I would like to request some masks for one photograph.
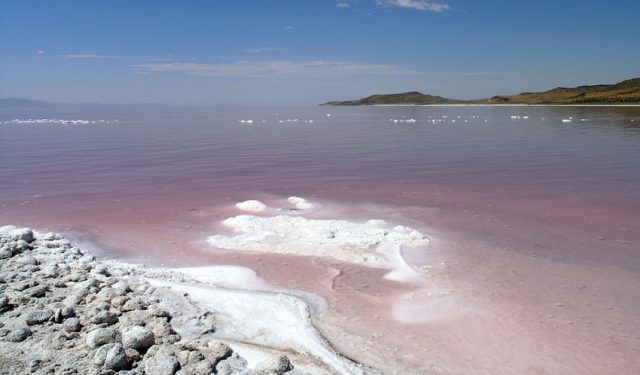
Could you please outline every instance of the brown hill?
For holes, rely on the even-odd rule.
[[[440,104],[640,104],[640,78],[634,78],[610,85],[602,85],[582,86],[571,88],[560,87],[543,92],[524,92],[516,95],[496,96],[487,99],[469,100],[463,100],[449,99],[438,96],[426,95],[419,92],[409,92],[396,94],[374,95],[362,99],[347,101],[337,101],[325,103],[324,105],[343,106],[370,105],[417,105]]]

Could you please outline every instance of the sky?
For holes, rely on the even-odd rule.
[[[179,105],[314,105],[331,100],[354,99],[376,93],[415,91],[452,98],[468,99],[587,84],[614,83],[640,75],[640,1],[634,0],[588,1],[582,0],[526,1],[504,0],[339,0],[214,0],[210,1],[116,0],[0,0],[0,97],[15,97],[62,102],[149,103]]]

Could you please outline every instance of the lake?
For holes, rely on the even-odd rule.
[[[166,267],[226,264],[247,266],[272,285],[315,293],[328,303],[316,316],[317,327],[343,354],[391,374],[456,373],[584,373],[615,374],[640,372],[640,320],[640,160],[640,107],[493,106],[234,108],[111,107],[20,108],[0,109],[0,222],[62,232],[99,256]],[[223,219],[240,214],[233,204],[255,198],[272,207],[286,208],[289,195],[303,197],[317,206],[306,216],[317,219],[342,219],[360,222],[375,218],[417,229],[432,240],[425,247],[403,249],[402,256],[412,266],[425,272],[418,284],[386,279],[383,270],[323,257],[247,252],[216,248],[206,243],[207,236],[224,231]],[[66,120],[87,120],[75,125]]]

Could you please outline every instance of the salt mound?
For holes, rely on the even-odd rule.
[[[288,202],[295,205],[297,209],[301,209],[302,210],[306,209],[310,209],[314,207],[314,205],[303,198],[295,196],[292,196],[288,198]]]
[[[236,204],[235,206],[239,209],[244,211],[255,212],[260,212],[265,210],[267,206],[263,203],[259,201],[255,200],[246,200],[248,201],[241,202]]]
[[[322,220],[282,215],[271,217],[261,217],[250,215],[241,215],[224,220],[223,224],[235,230],[236,235],[214,235],[207,238],[208,243],[218,248],[316,256],[330,256],[346,262],[386,265],[393,261],[379,248],[384,244],[392,244],[414,246],[425,244],[428,240],[424,235],[416,230],[402,226],[391,227],[388,223],[382,220],[370,220],[364,223],[359,223],[343,220]]]

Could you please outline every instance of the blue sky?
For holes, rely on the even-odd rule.
[[[612,83],[640,75],[640,1],[556,1],[400,0],[254,0],[177,1],[147,0],[70,1],[0,0],[0,97],[20,97],[63,102],[157,103],[185,105],[232,104],[271,105],[312,105],[329,100],[357,98],[371,94],[417,90],[421,92],[455,98],[475,98],[583,84]]]

